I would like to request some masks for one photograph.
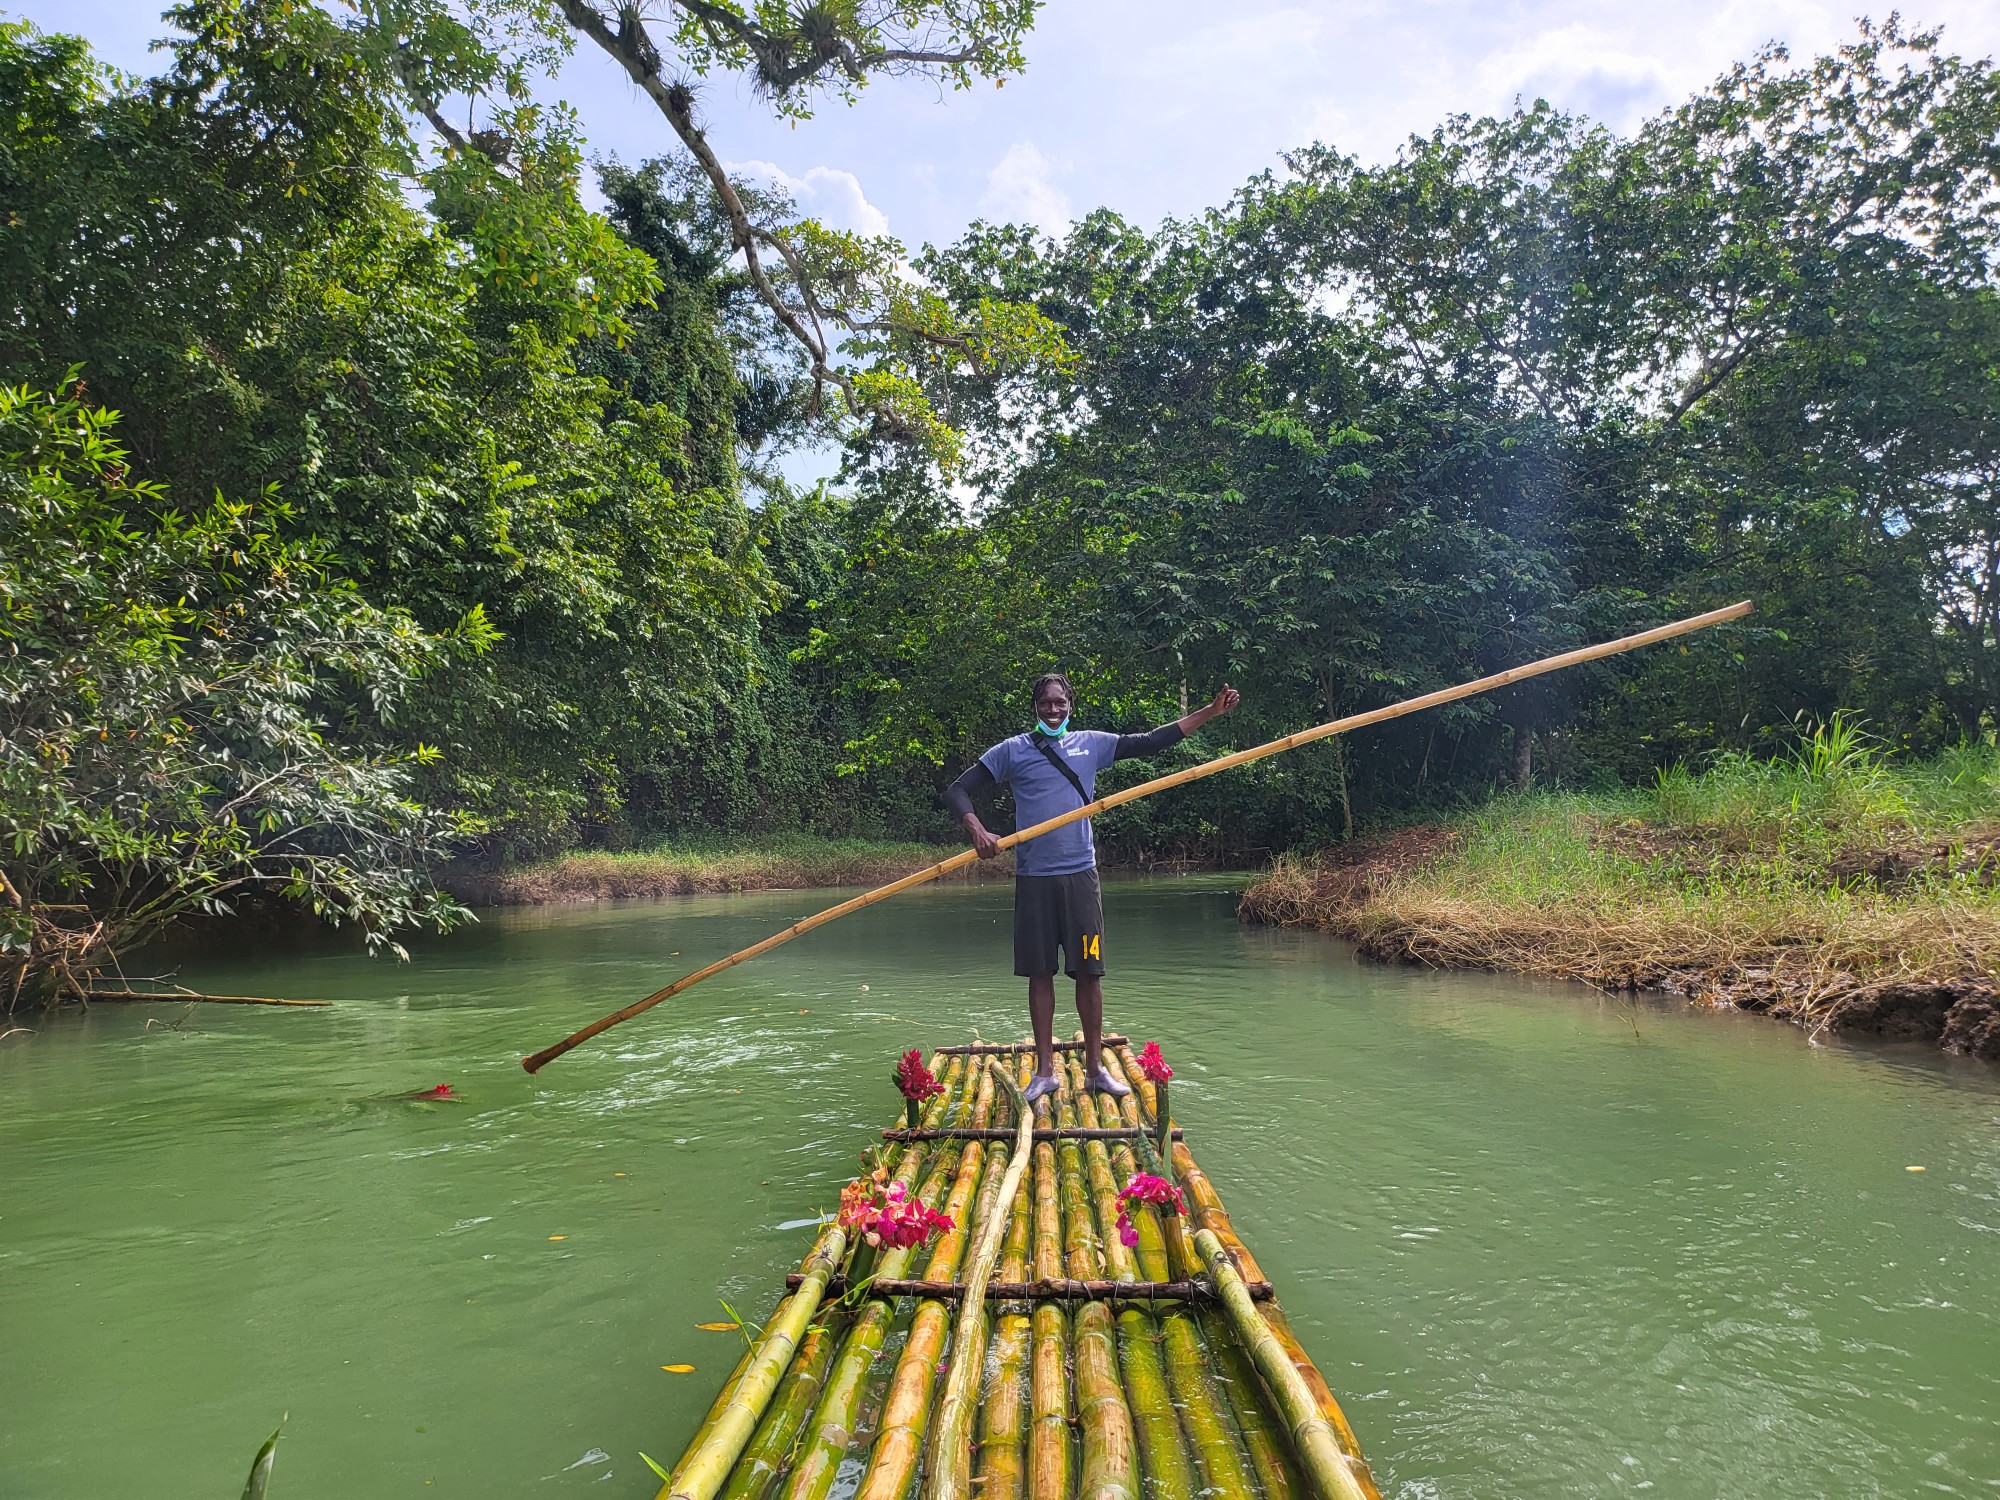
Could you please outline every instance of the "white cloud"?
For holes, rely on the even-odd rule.
[[[978,204],[982,215],[1003,221],[1030,223],[1051,236],[1064,233],[1074,217],[1068,195],[1054,182],[1058,167],[1028,141],[1014,143],[988,174],[985,191]]]
[[[834,228],[872,237],[889,233],[888,217],[868,200],[858,178],[849,171],[817,165],[796,176],[769,161],[752,160],[725,164],[729,172],[763,180],[783,190],[795,200],[801,212]]]

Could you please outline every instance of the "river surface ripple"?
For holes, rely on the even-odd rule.
[[[516,1060],[586,1020],[837,898],[817,891],[496,913],[393,966],[333,948],[210,954],[186,962],[183,979],[213,991],[333,998],[334,1011],[103,1005],[0,1043],[0,1497],[235,1495],[258,1441],[289,1411],[272,1490],[275,1500],[397,1496],[651,1495],[656,1484],[636,1455],[675,1456],[741,1344],[695,1324],[765,1314],[862,1147],[896,1110],[887,1075],[899,1048],[1019,1033],[1026,1017],[1008,951],[1010,892],[1000,885],[931,891],[878,906],[699,987],[528,1079]],[[1108,882],[1107,993],[1112,1025],[1160,1042],[1177,1068],[1175,1112],[1349,1413],[1390,1498],[2000,1495],[2000,1070],[1913,1047],[1819,1044],[1780,1024],[1513,980],[1372,967],[1323,937],[1238,927],[1227,881]],[[460,1097],[437,1105],[384,1098],[440,1083]]]

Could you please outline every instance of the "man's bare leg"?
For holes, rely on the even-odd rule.
[[[1036,1071],[1026,1092],[1029,1104],[1057,1089],[1055,1070],[1053,1040],[1054,975],[1031,976],[1028,981],[1030,1012],[1036,1046]]]
[[[1130,1093],[1129,1087],[1113,1079],[1102,1064],[1102,1021],[1103,1009],[1101,977],[1084,975],[1076,980],[1076,1007],[1084,1031],[1086,1080],[1089,1087],[1112,1096]]]

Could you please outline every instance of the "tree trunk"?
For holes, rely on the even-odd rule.
[[[1533,716],[1525,711],[1513,724],[1512,761],[1512,785],[1518,792],[1531,789],[1533,779],[1532,753],[1535,729]]]

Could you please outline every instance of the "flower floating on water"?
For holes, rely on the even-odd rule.
[[[944,1092],[944,1086],[929,1070],[922,1061],[920,1049],[913,1048],[903,1054],[893,1076],[894,1081],[905,1099],[912,1102],[920,1102]]]
[[[873,1247],[912,1248],[927,1244],[935,1235],[951,1231],[956,1226],[952,1217],[934,1211],[909,1195],[904,1183],[896,1182],[883,1187],[878,1177],[852,1181],[843,1191],[838,1216],[840,1226],[859,1233]]]
[[[1185,1213],[1185,1200],[1181,1189],[1159,1176],[1138,1172],[1118,1196],[1119,1208],[1116,1225],[1121,1242],[1128,1248],[1136,1247],[1140,1238],[1129,1217],[1129,1206],[1133,1203],[1151,1204],[1167,1212]]]
[[[1174,1075],[1173,1071],[1163,1058],[1157,1041],[1148,1041],[1136,1057],[1140,1071],[1148,1080],[1156,1084],[1168,1082]]]

